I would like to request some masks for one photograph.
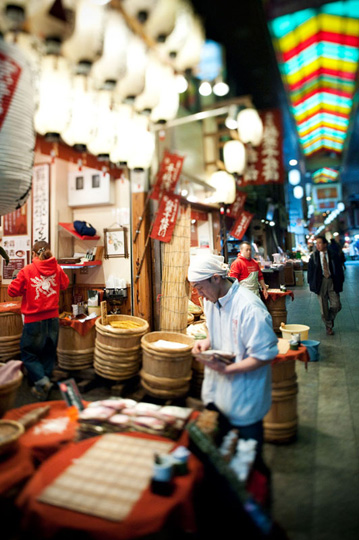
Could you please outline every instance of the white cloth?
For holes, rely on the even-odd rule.
[[[254,271],[256,272],[251,272],[248,277],[240,281],[240,286],[244,286],[250,290],[260,298],[259,288],[258,275],[258,271]]]
[[[204,307],[212,349],[219,349],[236,354],[235,362],[240,362],[249,356],[264,361],[273,359],[278,353],[277,338],[273,330],[271,317],[263,302],[249,290],[244,287],[242,288],[236,279],[228,293],[215,304],[204,300]],[[212,401],[229,420],[235,426],[246,426],[261,420],[269,410],[271,405],[271,366],[269,362],[259,369],[241,374],[225,375],[216,372],[206,367],[204,380],[202,388],[202,399],[206,405]]]
[[[204,254],[194,255],[190,257],[190,265],[188,269],[188,280],[193,283],[201,281],[208,279],[214,275],[214,274],[218,274],[220,276],[226,276],[229,269],[228,264],[224,263],[224,257],[208,253]]]

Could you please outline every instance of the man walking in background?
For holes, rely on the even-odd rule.
[[[341,306],[339,293],[343,291],[344,273],[342,263],[338,255],[332,251],[328,251],[328,240],[323,236],[316,237],[316,246],[317,250],[313,252],[309,260],[308,269],[308,281],[311,291],[318,295],[322,319],[326,327],[327,335],[333,335],[334,320],[337,314],[341,309]]]

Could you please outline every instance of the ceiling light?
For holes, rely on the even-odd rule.
[[[300,183],[301,178],[300,171],[297,169],[293,169],[289,171],[288,176],[288,180],[290,184],[294,186]]]
[[[301,199],[303,197],[304,191],[302,186],[295,186],[293,192],[294,197],[297,199]]]
[[[308,196],[306,198],[307,201],[311,201],[312,199],[312,197]]]
[[[182,189],[181,194],[182,197],[186,197],[188,194],[189,193],[187,189]]]
[[[292,159],[289,161],[289,165],[294,166],[298,164],[298,161],[296,159]]]
[[[269,224],[272,228],[273,227],[275,226],[275,222],[274,221],[270,221]]]
[[[206,82],[202,82],[199,88],[199,93],[203,96],[209,96],[212,92],[212,88],[210,84],[211,83],[204,81]]]
[[[337,205],[337,210],[338,208],[339,212],[343,212],[345,209],[345,204],[343,202],[339,202]]]
[[[222,81],[218,82],[213,86],[213,93],[218,96],[225,96],[229,91],[229,85],[226,83]]]

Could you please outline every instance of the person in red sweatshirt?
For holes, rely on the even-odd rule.
[[[60,290],[66,289],[69,283],[69,279],[57,262],[50,250],[49,244],[43,240],[35,243],[32,249],[33,262],[22,269],[8,287],[8,294],[12,297],[22,296],[21,311],[24,317],[24,323],[22,335],[20,342],[21,358],[26,368],[30,381],[33,385],[31,390],[34,396],[41,400],[46,400],[52,387],[50,378],[55,362],[59,328],[59,302]]]
[[[257,262],[251,258],[251,244],[244,240],[240,245],[240,252],[237,257],[237,258],[232,264],[228,275],[237,279],[241,285],[246,287],[253,291],[260,298],[259,287],[261,287],[264,298],[267,299],[268,295],[267,288],[265,284],[263,274]]]

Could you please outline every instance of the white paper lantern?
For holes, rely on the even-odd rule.
[[[40,39],[45,39],[49,37],[58,38],[62,41],[70,37],[74,29],[75,11],[77,0],[62,0],[62,6],[64,10],[64,18],[54,17],[51,13],[51,9],[54,3],[54,0],[43,0],[39,1],[35,0],[26,1],[26,27],[31,34],[37,35]]]
[[[133,132],[136,126],[132,119],[133,115],[132,107],[123,103],[115,110],[115,141],[110,153],[110,160],[114,163],[127,163],[129,158],[132,144],[132,140],[135,136]]]
[[[140,94],[143,90],[145,85],[145,80],[146,68],[148,60],[145,42],[135,35],[131,35],[129,41],[127,49],[126,66],[126,74],[117,84],[115,92],[118,99],[122,101],[128,99],[129,97],[133,98]]]
[[[134,109],[139,112],[146,110],[152,110],[159,102],[163,84],[172,74],[172,70],[170,66],[167,66],[160,62],[157,56],[151,53],[146,69],[145,82],[145,87],[143,92],[137,96],[134,102]]]
[[[234,178],[232,175],[224,171],[218,171],[213,173],[207,183],[215,189],[215,193],[206,201],[213,203],[218,203],[231,204],[234,202],[236,195],[236,186]]]
[[[192,18],[190,31],[183,45],[178,52],[176,57],[173,62],[174,66],[177,71],[184,71],[195,68],[200,62],[202,48],[205,41],[205,37],[204,30],[200,21],[198,18]]]
[[[242,174],[245,168],[246,164],[246,152],[244,144],[236,140],[231,140],[233,141],[228,141],[224,144],[223,151],[224,162],[226,170],[230,173]]]
[[[188,36],[189,36],[192,26],[193,13],[190,5],[183,2],[180,2],[177,9],[175,25],[172,31],[166,39],[164,43],[158,45],[158,49],[162,57],[166,59],[175,57],[184,45]]]
[[[0,40],[0,51],[2,58],[0,63],[1,97],[2,112],[0,130],[0,215],[4,215],[18,208],[24,204],[30,192],[33,167],[35,140],[35,135],[33,123],[34,105],[31,70],[26,59],[19,49],[13,45]]]
[[[115,138],[115,122],[116,116],[112,108],[112,91],[110,90],[102,89],[95,93],[94,122],[95,129],[92,137],[87,145],[89,152],[97,156],[100,155],[109,155],[114,144]]]
[[[298,185],[299,186],[295,186],[293,190],[293,194],[296,199],[302,199],[304,194],[304,192],[303,187]]]
[[[180,0],[159,0],[151,11],[147,20],[144,25],[145,33],[156,41],[163,36],[167,36],[171,33],[175,26],[176,14]]]
[[[178,111],[179,105],[179,96],[177,88],[177,83],[175,75],[171,74],[170,76],[166,77],[163,81],[161,85],[159,101],[158,105],[153,109],[150,117],[152,122],[166,121],[173,120],[176,116]]]
[[[122,4],[124,9],[127,14],[131,16],[144,23],[148,18],[155,7],[158,1],[159,0],[122,0]]]
[[[103,42],[105,18],[105,7],[86,0],[78,0],[76,7],[76,19],[74,31],[70,38],[63,43],[62,54],[75,64],[81,61],[93,62],[101,55]]]
[[[244,143],[250,143],[254,146],[258,146],[261,142],[263,137],[263,124],[261,119],[258,113],[255,109],[251,108],[241,110],[238,114],[237,118],[238,128],[237,127],[240,140]]]
[[[290,169],[288,173],[288,180],[291,185],[295,186],[299,184],[301,180],[301,178],[300,171],[297,169]]]
[[[140,168],[145,169],[150,167],[153,159],[155,148],[155,138],[153,134],[148,131],[148,118],[141,115],[136,115],[133,119],[133,129],[131,133],[131,147],[127,164],[130,169]]]
[[[71,76],[67,60],[61,56],[53,55],[46,55],[41,62],[41,71],[39,89],[39,107],[35,115],[35,127],[37,132],[43,135],[50,133],[59,134],[64,131],[69,121],[70,113],[71,83]]]
[[[88,76],[80,74],[73,76],[70,100],[70,119],[68,124],[61,134],[64,141],[70,146],[87,146],[94,132],[95,110],[95,96],[90,83]]]
[[[114,10],[106,12],[106,19],[104,37],[103,52],[101,58],[94,63],[91,71],[91,75],[100,87],[107,80],[119,80],[125,75],[126,69],[127,46],[129,37],[129,31],[125,22],[121,14]]]

